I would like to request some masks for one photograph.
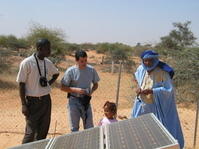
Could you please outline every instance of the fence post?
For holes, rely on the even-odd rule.
[[[117,85],[116,98],[116,106],[118,107],[119,93],[120,87],[121,73],[122,66],[122,62],[120,60],[119,72]]]
[[[115,73],[114,72],[114,60],[112,60],[111,69],[111,74]]]
[[[199,106],[199,98],[197,101],[196,113],[195,126],[194,137],[193,148],[196,149],[197,136],[197,132],[198,120]]]

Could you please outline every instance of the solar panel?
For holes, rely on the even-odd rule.
[[[179,147],[177,142],[164,127],[157,119],[153,114],[147,114],[136,118],[123,121],[122,121],[108,125],[105,126],[106,145],[106,149],[152,149],[159,148],[161,149],[166,148],[170,149],[170,148],[174,149],[178,149]]]
[[[80,132],[76,132],[66,135],[60,136],[55,138],[50,147],[52,149],[101,149],[104,144],[103,141],[103,135],[102,128],[100,127],[96,127],[94,128],[88,129]]]
[[[41,140],[29,143],[23,144],[19,146],[10,148],[8,149],[45,149],[45,147],[46,147],[49,142],[50,144],[50,140],[52,139],[43,139],[45,140]]]
[[[43,140],[25,144],[17,147],[11,148],[9,149],[179,149],[178,143],[165,128],[153,114],[147,114],[137,118],[121,121],[100,127],[91,128],[86,130],[64,135],[50,139]]]

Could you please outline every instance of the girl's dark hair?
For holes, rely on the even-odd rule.
[[[82,50],[78,50],[77,52],[76,50],[75,57],[76,61],[78,61],[80,57],[84,57],[82,58],[87,57],[87,53],[86,52]]]
[[[112,102],[106,101],[103,107],[105,109],[106,106],[108,110],[109,111],[115,114],[117,113],[117,109],[116,104]]]

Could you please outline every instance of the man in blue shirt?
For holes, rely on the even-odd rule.
[[[69,67],[66,71],[61,81],[61,90],[68,93],[68,97],[69,101],[68,103],[69,119],[71,130],[72,132],[77,131],[79,130],[79,126],[80,118],[82,118],[83,122],[84,129],[90,128],[93,127],[93,118],[90,103],[91,96],[93,93],[98,87],[98,81],[100,80],[98,75],[96,71],[92,66],[87,64],[87,55],[85,51],[81,50],[80,50],[75,53],[76,65]]]

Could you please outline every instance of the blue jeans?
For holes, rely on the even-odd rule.
[[[91,105],[89,105],[88,110],[87,108],[86,112],[84,108],[79,101],[79,99],[72,96],[69,98],[69,102],[67,106],[68,110],[68,115],[71,131],[72,132],[78,131],[79,129],[80,118],[81,118],[83,122],[83,126],[85,130],[86,129],[90,128],[94,126],[93,123],[93,118],[92,114]]]

